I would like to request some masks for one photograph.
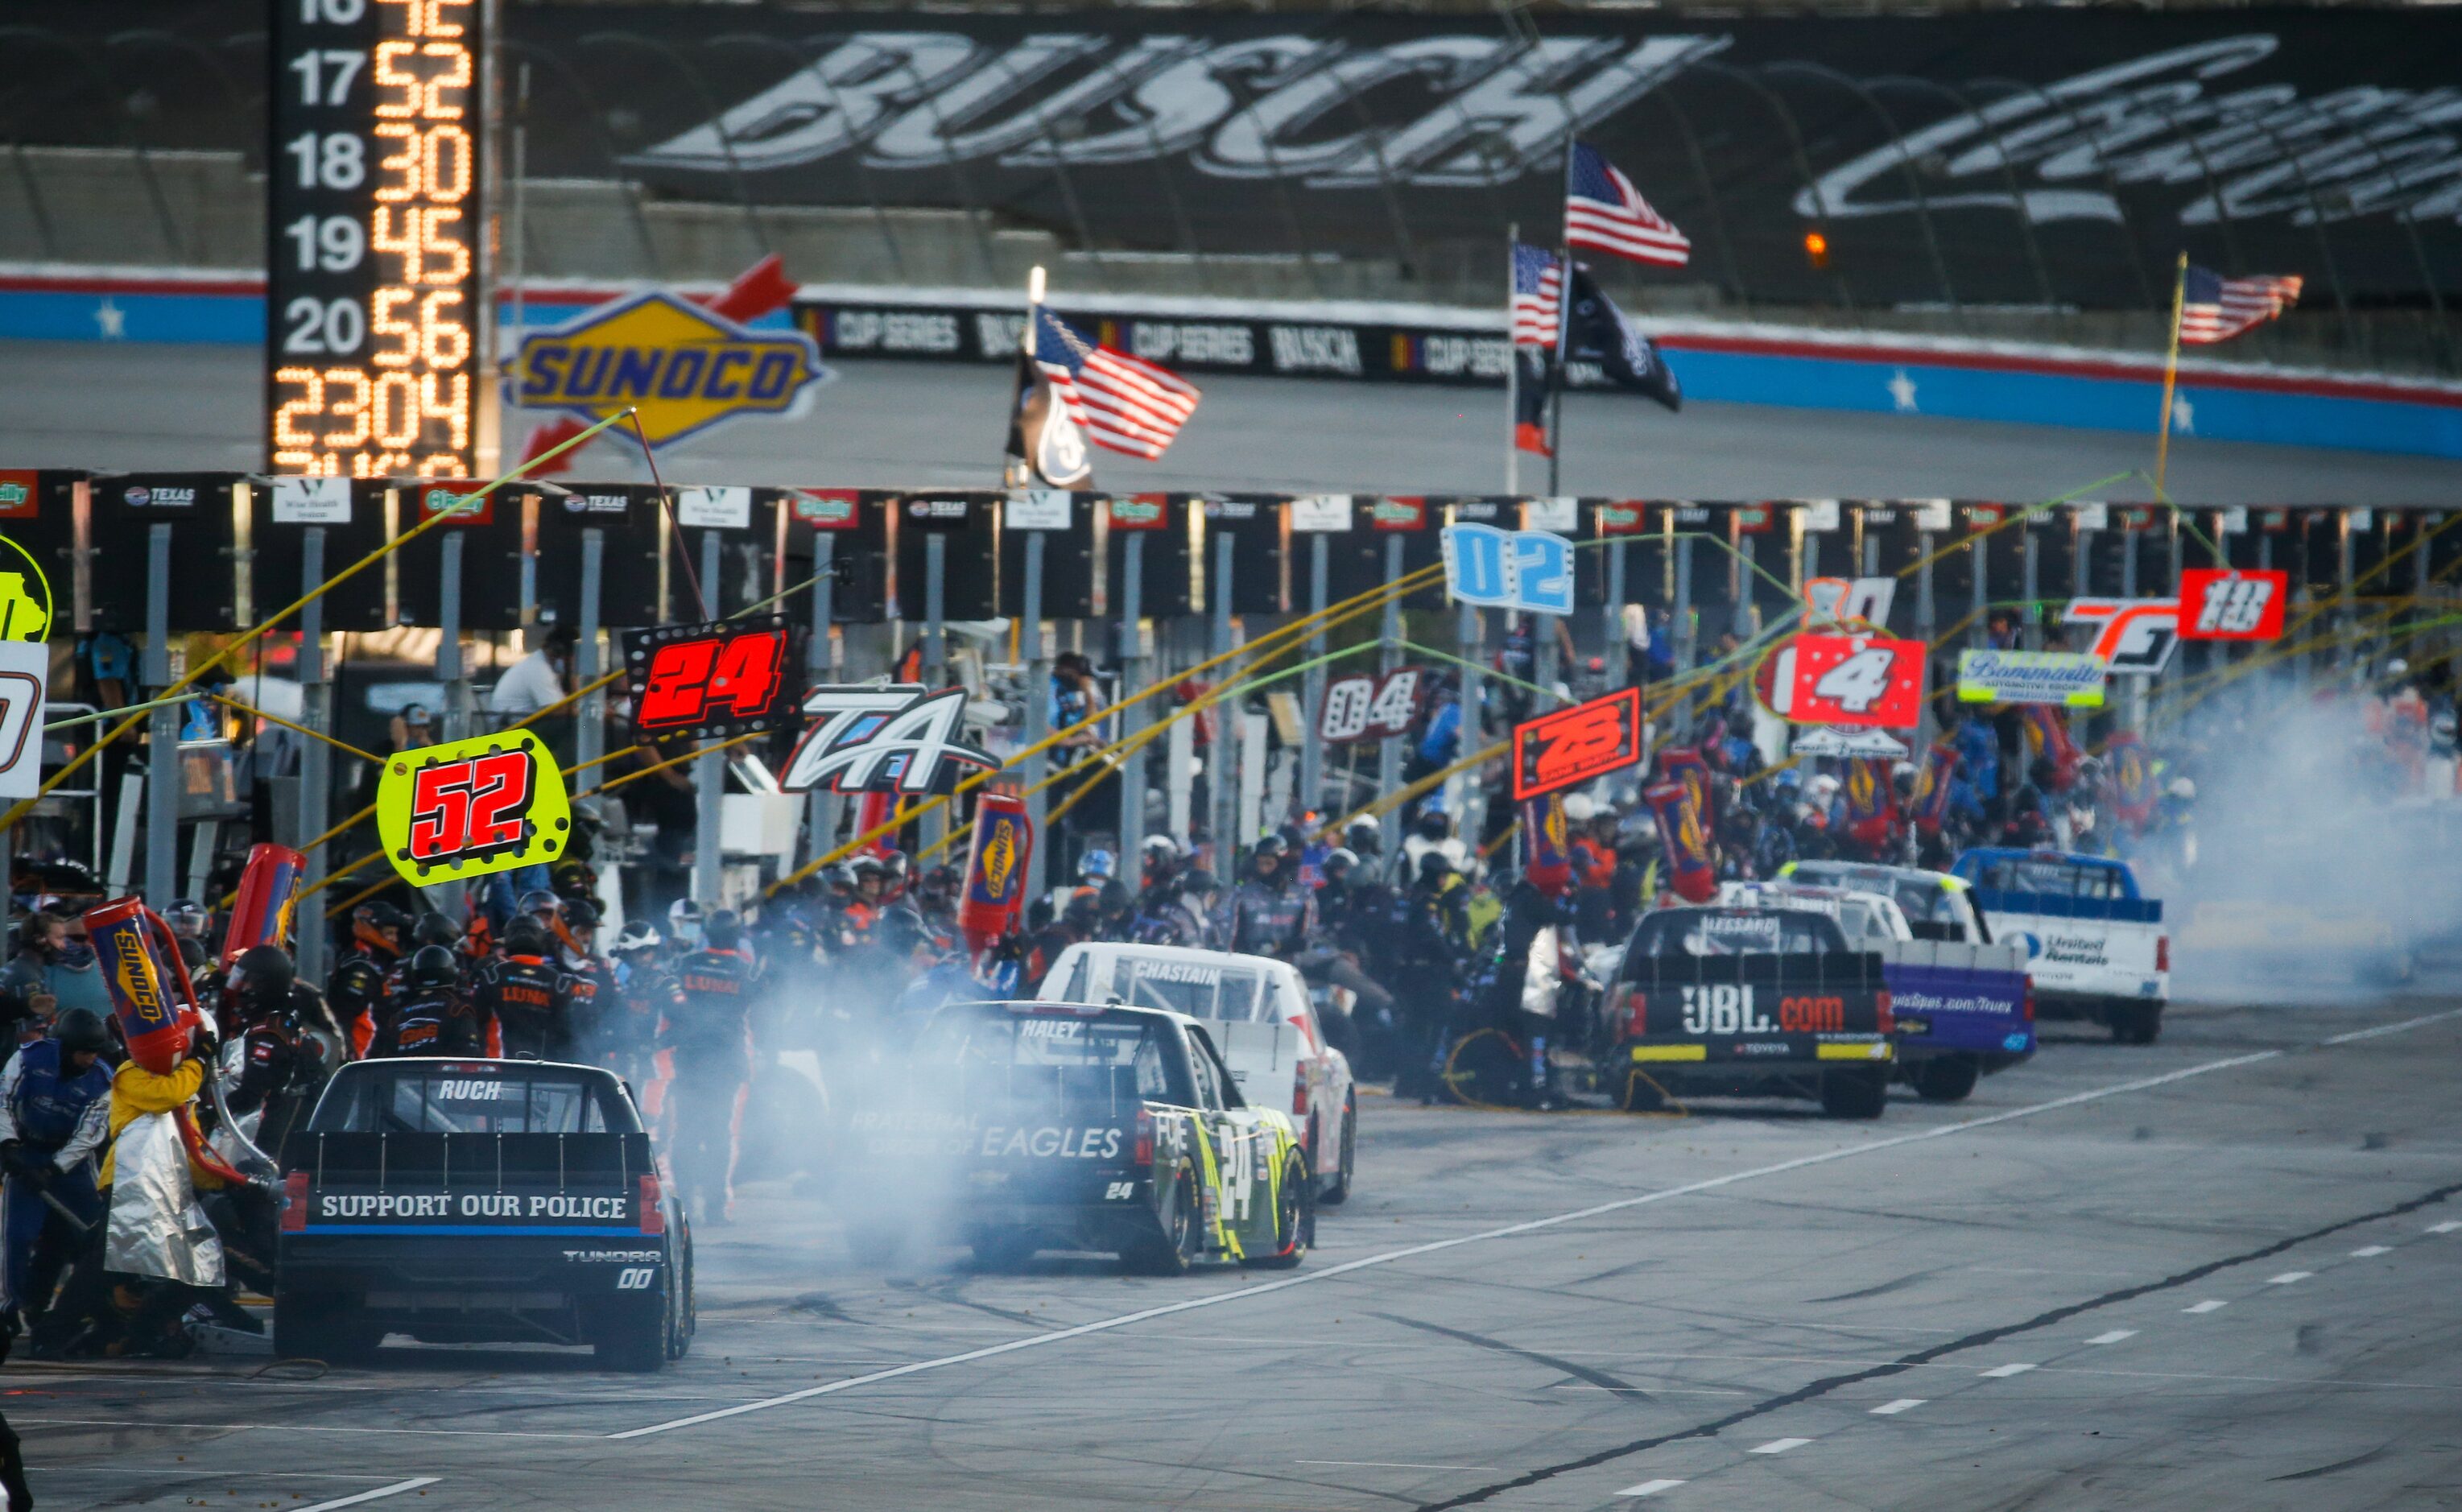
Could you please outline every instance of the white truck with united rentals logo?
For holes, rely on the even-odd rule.
[[[2129,864],[2115,858],[2054,851],[1980,848],[1962,853],[1952,870],[1972,888],[1972,902],[1985,914],[1993,938],[2023,946],[2039,1017],[2091,1020],[2107,1026],[2117,1042],[2144,1045],[2156,1040],[2169,992],[2170,947],[2161,900],[2144,897]]]

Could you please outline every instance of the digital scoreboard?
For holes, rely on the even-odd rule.
[[[487,0],[271,0],[268,370],[269,462],[275,473],[359,477],[479,475],[485,393],[481,369],[490,327],[485,305],[487,228],[481,193],[487,162],[486,77]]]

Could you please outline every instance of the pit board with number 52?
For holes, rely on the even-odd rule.
[[[570,804],[563,774],[547,747],[529,731],[511,731],[402,751],[386,760],[376,799],[378,834],[388,859],[405,880],[420,886],[454,881],[533,864],[551,864],[563,854],[571,836]]]
[[[1800,633],[1778,643],[1754,670],[1756,692],[1771,712],[1793,723],[1909,729],[1918,724],[1923,702],[1927,649],[1923,641],[1867,636]]]

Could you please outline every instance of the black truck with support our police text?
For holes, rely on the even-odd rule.
[[[291,1141],[280,1231],[275,1352],[337,1361],[364,1356],[394,1332],[425,1342],[525,1342],[588,1346],[614,1370],[655,1371],[686,1350],[694,1327],[691,1237],[680,1205],[667,1194],[638,1112],[623,1081],[605,1069],[526,1060],[381,1059],[345,1065],[327,1086],[304,1132]]]

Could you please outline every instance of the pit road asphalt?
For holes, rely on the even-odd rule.
[[[985,1273],[954,1247],[875,1270],[851,1261],[824,1201],[754,1182],[732,1227],[701,1234],[701,1331],[690,1358],[652,1378],[597,1373],[582,1352],[389,1346],[373,1367],[324,1372],[237,1354],[146,1366],[12,1364],[0,1377],[45,1507],[721,1508],[1396,1508],[2359,1507],[2462,1505],[2462,1136],[2452,1075],[2462,1057],[2462,998],[2416,997],[2352,1007],[2175,1006],[2155,1048],[2118,1048],[2085,1026],[2046,1025],[2043,1052],[1953,1106],[1896,1097],[1879,1122],[1840,1124],[1780,1103],[1701,1102],[1689,1116],[1488,1113],[1364,1099],[1355,1199],[1321,1215],[1318,1248],[1296,1274],[1213,1270],[1172,1281],[1124,1277],[1107,1258],[1047,1254],[1009,1273]]]

